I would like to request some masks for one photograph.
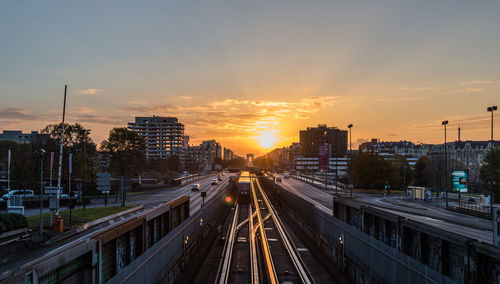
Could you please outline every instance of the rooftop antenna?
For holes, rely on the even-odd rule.
[[[61,179],[62,163],[63,151],[64,135],[64,131],[65,115],[66,103],[67,85],[65,85],[64,94],[63,112],[62,115],[61,134],[60,147],[59,156],[58,175],[57,196],[57,204],[59,204],[60,195],[61,187]],[[58,207],[56,211],[56,215],[59,215],[59,205],[56,207]]]

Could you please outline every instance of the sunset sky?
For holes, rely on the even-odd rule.
[[[204,1],[121,1],[2,1],[0,7],[0,130],[38,130],[61,119],[64,84],[68,84],[68,123],[78,122],[91,129],[94,141],[100,144],[112,127],[125,126],[137,116],[176,116],[185,125],[192,144],[214,138],[240,155],[250,152],[260,155],[270,151],[264,147],[286,146],[298,139],[299,130],[322,123],[347,130],[347,124],[353,123],[352,135],[355,145],[372,138],[430,143],[443,143],[442,120],[449,120],[449,140],[456,140],[458,123],[462,128],[462,139],[489,140],[490,118],[485,107],[500,104],[500,1],[494,1]],[[500,112],[496,112],[495,127],[500,134]]]

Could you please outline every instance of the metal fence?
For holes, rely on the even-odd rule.
[[[173,283],[189,259],[197,245],[203,237],[202,233],[207,226],[211,226],[219,210],[224,206],[221,200],[226,191],[224,190],[205,204],[203,208],[191,216],[162,239],[146,251],[139,257],[120,271],[106,283],[156,283],[160,282],[169,283]]]

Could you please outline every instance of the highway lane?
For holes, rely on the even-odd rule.
[[[157,203],[170,201],[185,195],[190,195],[190,208],[191,212],[197,211],[201,206],[202,201],[201,194],[202,190],[207,192],[207,197],[205,201],[208,201],[215,194],[219,192],[228,184],[229,176],[234,175],[229,173],[223,176],[223,181],[217,185],[210,185],[210,181],[216,177],[216,175],[210,176],[197,181],[194,181],[179,187],[160,189],[156,189],[149,192],[145,192],[140,194],[127,196],[126,206],[135,205],[149,205]],[[87,208],[104,207],[103,198],[98,199],[93,199],[93,203],[87,205]],[[120,206],[121,202],[119,198],[116,202],[115,195],[108,196],[108,206]],[[25,216],[39,215],[39,208],[25,209]],[[200,192],[191,192],[191,186],[194,183],[200,183]],[[48,213],[50,209],[44,208],[43,212]],[[65,206],[60,209],[63,210],[67,210]],[[81,204],[76,207],[81,209]]]
[[[411,213],[412,208],[400,206],[393,204],[381,201],[381,197],[367,195],[365,194],[354,194],[356,200],[369,205],[396,215],[441,229],[460,235],[482,241],[488,243],[492,243],[492,232],[488,230],[480,229],[462,224],[458,224],[444,220],[438,219],[443,216],[455,218],[462,218],[461,222],[479,223],[488,225],[488,221],[482,219],[453,212],[441,212],[442,210],[431,211],[428,216],[417,215],[416,213]],[[317,207],[327,213],[332,215],[333,201],[333,192],[330,190],[323,190],[319,189],[314,186],[299,180],[292,178],[286,179],[282,178],[281,185],[287,190],[311,202]],[[404,212],[401,211],[404,207]]]
[[[10,261],[7,263],[0,263],[0,273],[10,270],[15,273],[19,272],[22,265],[43,256],[72,243],[88,237],[98,231],[104,230],[108,227],[119,222],[126,220],[157,206],[163,203],[174,200],[185,195],[190,195],[190,216],[200,210],[202,201],[201,192],[206,190],[207,194],[206,202],[226,188],[230,176],[236,174],[224,174],[223,181],[216,185],[210,185],[211,181],[215,176],[208,177],[182,186],[177,188],[172,188],[161,190],[156,190],[153,195],[142,196],[147,199],[128,201],[126,205],[144,205],[144,208],[138,211],[103,223],[58,243],[27,252],[18,259]],[[191,191],[191,185],[193,183],[200,183],[200,191]]]

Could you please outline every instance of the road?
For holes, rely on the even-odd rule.
[[[470,238],[476,239],[486,243],[492,243],[492,225],[491,221],[467,215],[449,211],[436,204],[419,203],[406,201],[400,196],[392,196],[388,198],[378,194],[370,194],[354,193],[353,198],[357,201],[406,218],[421,223],[428,225]],[[282,177],[281,185],[287,190],[311,202],[317,207],[327,213],[332,215],[333,201],[333,190],[328,190],[320,189],[310,184],[292,177],[285,180],[281,175],[274,175]],[[349,194],[339,189],[339,194],[349,196]]]
[[[191,183],[179,187],[160,190],[156,190],[148,194],[140,195],[131,197],[129,201],[127,201],[127,205],[144,205],[144,208],[136,212],[119,217],[91,228],[66,240],[54,244],[47,247],[43,247],[26,252],[17,259],[12,259],[4,263],[0,263],[0,274],[11,269],[15,274],[19,272],[21,266],[59,248],[87,237],[92,234],[105,229],[109,226],[115,223],[129,218],[161,204],[175,199],[185,195],[190,195],[190,214],[192,215],[201,209],[201,205],[203,201],[201,197],[201,191],[207,192],[206,202],[222,191],[228,184],[229,176],[235,174],[224,174],[223,181],[216,185],[211,185],[211,180],[216,176],[210,176],[194,182],[200,184],[200,191],[191,191]]]

